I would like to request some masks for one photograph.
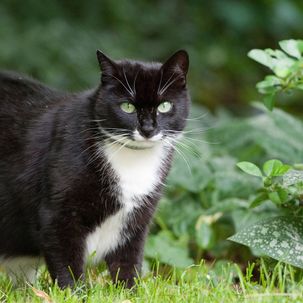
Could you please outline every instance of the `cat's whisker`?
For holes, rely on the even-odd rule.
[[[102,127],[102,129],[107,130],[115,130],[124,131],[129,133],[131,131],[129,129],[117,128],[113,128],[105,127],[107,128]]]
[[[92,119],[94,120],[90,120],[88,121],[97,122],[102,122],[107,120],[109,119]]]
[[[99,129],[101,128],[98,127],[94,128],[90,128],[85,130],[79,133],[83,133],[89,131],[96,131],[94,135],[90,135],[89,133],[89,137],[82,139],[85,141],[92,139],[100,139],[104,137],[106,135]],[[129,136],[129,134],[125,132],[119,131],[119,133],[112,133],[111,135],[115,136],[126,135],[124,136]]]
[[[84,153],[93,147],[97,146],[95,145],[100,145],[100,141],[99,141],[92,143],[92,144],[81,152],[82,155]],[[112,144],[127,138],[126,136],[120,135],[116,135],[120,137],[121,138],[118,138],[114,141],[109,144]],[[96,137],[91,137],[85,139],[87,140],[93,140],[100,139],[102,138],[98,136]]]
[[[175,82],[181,77],[183,76],[181,75],[179,75],[166,85],[163,87],[159,93],[161,95]]]
[[[161,68],[161,74],[159,83],[157,91],[157,93],[159,93],[162,82],[163,75],[163,71]]]
[[[98,141],[102,140],[102,135],[97,135],[95,136],[91,136],[87,138],[86,138],[82,140],[86,142],[91,140]]]
[[[133,89],[131,88],[128,80],[124,69],[123,70],[123,74],[125,79],[130,92],[131,92],[132,96],[134,97],[135,94],[134,93]]]
[[[196,151],[192,149],[195,147],[195,144],[192,142],[186,142],[188,143],[183,142],[184,137],[179,139],[173,138],[174,137],[169,137],[175,144],[179,146],[189,152],[193,155],[198,157],[201,155]]]
[[[212,142],[204,140],[193,138],[184,136],[183,139],[190,141],[195,141],[191,143],[195,144],[194,143],[194,142],[198,142],[207,144],[212,145],[217,145],[222,143],[218,142]]]
[[[205,117],[210,113],[207,112],[197,117],[191,118],[186,118],[183,120],[190,121],[198,121]]]
[[[193,145],[189,146],[189,145],[184,143],[183,141],[182,143],[182,139],[178,140],[171,137],[170,138],[171,140],[177,144],[175,145],[177,145],[189,152],[191,154],[197,157],[201,156],[200,155],[197,151],[193,150],[193,147],[195,146],[192,142],[188,142]]]
[[[117,139],[113,141],[108,144],[107,143],[107,147],[113,146],[113,145],[117,144],[117,143],[121,145],[121,141],[124,142],[122,141],[126,139],[127,140],[129,139],[127,137],[123,137],[119,139]]]
[[[99,142],[95,142],[93,143],[86,148],[82,151],[81,151],[80,155],[82,155],[89,150],[94,147],[95,147],[99,144],[101,144]]]
[[[90,146],[90,147],[85,150],[87,150],[93,147],[97,147],[95,152],[93,153],[92,157],[89,158],[88,162],[87,166],[88,165],[94,162],[100,155],[99,149],[98,148],[98,144],[100,147],[100,142],[95,142],[95,143]],[[119,138],[112,142],[107,145],[109,147],[126,139],[126,137],[122,137],[120,138]]]
[[[178,131],[166,131],[164,132],[175,134],[180,134],[185,135],[189,134],[196,135],[205,133],[210,130],[214,128],[212,127],[208,127],[210,128],[199,128],[190,130]]]
[[[192,176],[192,171],[188,162],[188,161],[184,155],[175,145],[168,141],[170,140],[167,139],[163,141],[165,141],[165,143],[166,143],[172,147],[182,158],[185,162],[189,171],[189,172]]]
[[[130,91],[120,79],[113,75],[108,75],[110,76],[117,80],[125,89],[132,97],[133,95],[132,91]]]
[[[166,130],[164,131],[168,133],[183,134],[190,134],[188,133],[196,134],[203,133],[210,130],[216,128],[214,127],[209,127],[205,128],[199,128],[188,130],[177,131],[173,130]]]
[[[93,163],[100,157],[100,154],[97,148],[96,151],[93,152],[92,156],[88,159],[87,166],[91,165]]]
[[[162,93],[160,92],[164,89],[162,88],[165,87],[167,84],[172,78],[175,74],[175,72],[173,73],[172,74],[165,83],[164,86],[157,92],[160,94]]]
[[[105,120],[92,119],[94,120],[89,120],[89,122],[93,122],[99,124],[99,123],[107,120],[103,119]]]
[[[120,152],[122,149],[123,148],[131,141],[129,140],[127,140],[123,145],[122,143],[121,147],[119,147],[119,149],[115,151],[115,152],[111,154],[111,157],[109,157],[108,162],[110,163],[116,154]]]
[[[91,127],[93,128],[88,128],[83,130],[79,132],[81,134],[91,130],[97,130],[100,128],[98,127]]]
[[[136,81],[140,70],[138,70],[138,72],[136,74],[135,79],[134,77],[133,90],[134,94],[136,95]]]
[[[184,134],[188,134],[190,133],[195,134],[204,133],[209,130],[215,128],[213,127],[209,127],[205,128],[199,128],[188,130],[183,131]]]
[[[92,144],[87,148],[83,151],[82,151],[80,155],[81,155],[85,152],[87,152],[91,149],[93,148],[95,149],[92,153],[92,154],[87,160],[86,166],[88,166],[98,159],[99,157],[98,147],[100,146],[99,142],[94,142],[96,143]]]

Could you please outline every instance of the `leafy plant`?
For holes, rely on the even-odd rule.
[[[248,54],[249,57],[271,69],[275,75],[267,75],[263,81],[257,83],[257,88],[260,93],[265,95],[264,99],[264,103],[270,111],[273,109],[276,95],[280,92],[288,92],[294,90],[303,90],[303,40],[289,40],[284,40],[279,43],[281,50],[265,49],[266,50],[255,49],[251,50]]]
[[[288,204],[293,205],[294,203],[302,194],[301,181],[290,186],[284,184],[282,176],[285,176],[287,172],[291,169],[291,166],[284,164],[279,160],[270,160],[265,162],[263,166],[263,173],[258,166],[252,163],[248,162],[240,162],[236,165],[242,170],[248,174],[256,176],[260,178],[263,182],[264,187],[251,203],[250,207],[255,207],[268,200],[270,200],[274,203],[278,205],[284,205]]]
[[[239,162],[237,165],[241,170],[248,174],[259,177],[263,182],[263,187],[250,205],[251,208],[256,207],[270,199],[276,206],[281,207],[290,208],[286,216],[277,217],[264,220],[243,229],[229,239],[235,242],[247,245],[259,253],[263,254],[284,262],[303,268],[303,240],[302,209],[301,209],[303,194],[303,171],[297,170],[292,170],[291,166],[283,164],[280,160],[269,160],[263,164],[263,171],[255,164],[248,162]]]
[[[236,165],[246,173],[260,178],[263,182],[263,186],[250,205],[251,208],[256,207],[268,200],[272,201],[278,208],[286,208],[288,213],[284,216],[267,219],[251,225],[241,230],[229,239],[238,243],[244,244],[250,247],[257,252],[288,263],[303,268],[303,227],[302,223],[303,181],[303,173],[301,164],[294,165],[294,169],[278,160],[273,159],[265,162],[262,170],[256,165],[250,162],[240,162]],[[280,46],[283,51],[269,49],[263,50],[252,50],[249,54],[249,56],[262,64],[271,68],[275,75],[266,76],[264,80],[256,85],[260,92],[266,95],[264,102],[269,109],[273,108],[275,95],[281,91],[290,91],[296,89],[303,90],[303,40],[285,40],[280,42]],[[291,162],[290,155],[284,154],[289,158],[288,161]]]

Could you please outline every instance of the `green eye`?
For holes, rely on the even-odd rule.
[[[162,102],[158,107],[158,111],[161,113],[165,113],[169,112],[172,108],[172,103],[168,101],[164,101],[166,102]]]
[[[134,113],[136,110],[135,106],[132,104],[128,102],[125,102],[120,105],[121,110],[127,113]]]

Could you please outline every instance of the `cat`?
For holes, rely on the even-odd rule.
[[[48,87],[28,77],[10,72],[0,72],[0,265],[13,275],[21,271],[28,280],[33,277],[34,264],[45,262],[52,278],[61,288],[72,287],[77,279],[84,279],[84,270],[88,260],[95,264],[104,259],[114,281],[120,281],[130,288],[141,269],[144,244],[150,223],[161,194],[165,180],[170,168],[176,143],[185,127],[191,100],[185,83],[190,60],[185,50],[176,51],[164,64],[128,60],[114,61],[98,50],[97,56],[101,72],[101,81],[96,89],[79,93],[65,93]]]

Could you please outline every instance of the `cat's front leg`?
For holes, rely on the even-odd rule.
[[[139,230],[132,235],[131,239],[128,239],[126,243],[120,246],[113,252],[107,255],[105,259],[112,278],[114,282],[123,282],[127,288],[131,288],[134,284],[134,280],[141,272],[143,257],[144,244],[146,235],[146,229],[148,228],[143,228],[143,230]]]
[[[75,229],[75,224],[72,222],[62,222],[59,224],[52,224],[43,228],[43,246],[42,248],[47,266],[53,281],[57,280],[57,282],[60,288],[73,287],[78,280],[84,278],[84,243],[81,237],[77,236],[78,233]]]

